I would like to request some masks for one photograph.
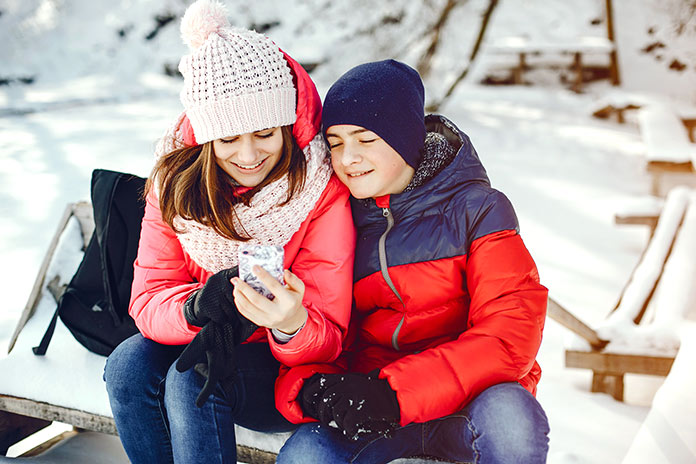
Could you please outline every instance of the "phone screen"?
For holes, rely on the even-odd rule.
[[[255,264],[261,266],[282,284],[284,285],[283,274],[284,249],[280,246],[260,245],[241,245],[239,251],[239,274],[240,278],[261,294],[272,301],[275,297],[265,286],[252,272],[252,268]]]

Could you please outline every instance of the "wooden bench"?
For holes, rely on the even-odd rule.
[[[77,429],[117,435],[102,377],[105,358],[88,351],[77,342],[62,324],[58,324],[51,344],[45,356],[35,357],[30,348],[38,344],[55,309],[57,297],[74,272],[94,229],[91,205],[85,201],[68,205],[59,223],[43,261],[26,305],[11,339],[7,357],[0,359],[0,372],[4,373],[0,381],[0,456],[5,455],[8,447],[54,421],[70,424]],[[277,452],[290,434],[263,434],[238,427],[238,459],[250,463],[273,463]],[[72,267],[61,276],[58,268],[66,262],[72,260]],[[253,445],[263,443],[267,449],[259,449]],[[64,262],[56,267],[56,261]]]
[[[635,92],[628,92],[621,90],[615,90],[605,94],[592,104],[591,111],[592,116],[601,119],[615,119],[618,123],[623,124],[628,120],[627,115],[635,113],[642,108],[654,105],[667,105],[674,106],[674,111],[687,133],[689,139],[692,143],[696,143],[696,108],[692,105],[667,100],[664,96],[647,94]]]
[[[693,174],[696,163],[696,145],[692,143],[682,122],[674,111],[665,105],[655,104],[640,108],[638,119],[641,134],[645,144],[646,150],[647,170],[652,176],[652,193],[659,196],[662,192],[662,182],[665,175],[672,173]]]
[[[595,328],[588,326],[553,300],[549,301],[549,315],[583,339],[582,347],[567,347],[565,355],[566,367],[591,369],[593,373],[591,392],[609,392],[616,400],[623,401],[624,374],[629,373],[664,376],[668,375],[678,348],[674,331],[693,300],[696,278],[696,192],[684,187],[677,187],[670,192],[666,199],[654,233],[623,291],[618,302],[605,321]]]
[[[77,342],[62,323],[58,323],[50,346],[45,356],[35,356],[30,348],[38,344],[55,310],[57,298],[76,270],[94,229],[91,205],[85,201],[68,205],[59,223],[39,271],[29,298],[11,339],[7,357],[0,360],[0,456],[5,456],[9,446],[56,421],[72,425],[76,430],[97,432],[114,436],[117,434],[102,376],[106,358],[90,352]],[[236,426],[238,460],[252,464],[269,464],[275,462],[276,454],[291,433],[262,433]],[[424,458],[399,459],[400,463],[425,464],[434,462]],[[45,450],[49,445],[43,445],[40,449]],[[66,435],[59,438],[74,438]]]
[[[584,66],[583,61],[583,55],[611,54],[616,50],[612,41],[602,37],[579,37],[572,40],[552,42],[535,41],[521,36],[499,37],[487,46],[487,50],[492,53],[500,55],[517,55],[517,65],[513,69],[513,83],[518,84],[523,84],[523,74],[529,68],[528,57],[533,56],[552,54],[573,55],[572,67],[575,73],[575,78],[572,89],[577,92],[582,92]]]
[[[626,204],[620,209],[615,212],[614,217],[615,224],[620,225],[633,225],[648,226],[650,231],[651,238],[656,228],[660,213],[664,204],[664,199],[650,195],[633,199],[630,204]]]

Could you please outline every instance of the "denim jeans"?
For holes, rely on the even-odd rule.
[[[390,438],[364,438],[351,442],[336,429],[315,423],[301,425],[282,447],[276,462],[282,464],[295,463],[385,463],[404,457],[425,456],[452,461],[471,463],[507,463],[530,464],[545,463],[548,450],[548,421],[542,407],[531,394],[517,383],[501,383],[486,389],[458,413],[424,423],[412,423],[393,432]]]
[[[131,462],[136,463],[236,463],[235,423],[253,430],[268,432],[290,431],[296,427],[281,416],[275,407],[274,386],[278,374],[279,364],[265,343],[242,344],[236,348],[236,380],[234,386],[234,396],[230,398],[219,385],[202,408],[195,407],[195,400],[203,385],[204,378],[192,369],[181,374],[173,367],[183,347],[162,345],[136,334],[119,345],[107,359],[104,376],[112,410],[121,441]]]

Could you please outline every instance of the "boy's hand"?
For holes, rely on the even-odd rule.
[[[332,421],[339,427],[348,438],[356,440],[362,436],[373,434],[386,434],[398,426],[400,415],[400,410],[396,394],[386,380],[380,379],[371,374],[348,373],[346,374],[329,374],[339,379],[334,384],[326,389],[318,406],[318,418],[322,423],[330,425]]]
[[[302,388],[298,396],[298,400],[303,413],[308,416],[319,419],[319,406],[326,389],[340,382],[341,375],[331,374],[315,373],[309,378],[305,380]]]

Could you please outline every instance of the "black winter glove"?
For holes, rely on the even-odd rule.
[[[298,400],[303,413],[308,416],[319,419],[318,407],[323,396],[327,388],[334,385],[340,381],[340,376],[333,374],[316,373],[309,378],[305,380],[302,388],[298,396]]]
[[[235,365],[234,358],[236,342],[233,327],[228,324],[218,324],[211,321],[198,333],[181,354],[176,364],[176,369],[181,373],[193,368],[207,378],[196,400],[196,406],[201,408],[207,400],[219,381],[230,378],[234,379],[234,371]]]
[[[219,323],[214,320],[209,321],[194,338],[184,350],[177,361],[176,368],[180,373],[192,368],[205,377],[206,381],[196,400],[196,406],[201,407],[205,403],[219,382],[226,390],[234,384],[235,354],[235,347],[246,340],[255,332],[258,327],[239,313],[234,305],[227,315],[227,322]]]
[[[219,324],[227,322],[231,319],[235,319],[238,314],[234,299],[233,292],[234,288],[230,281],[231,278],[238,276],[238,266],[229,269],[225,269],[218,272],[210,277],[202,288],[194,292],[186,301],[183,308],[184,316],[188,323],[195,326],[202,327],[211,320]]]
[[[333,420],[342,433],[352,440],[371,435],[387,435],[398,426],[400,415],[400,410],[396,394],[386,380],[377,378],[378,371],[368,374],[353,373],[341,374],[330,374],[338,377],[339,381],[326,389],[318,406],[318,420],[328,426]]]

